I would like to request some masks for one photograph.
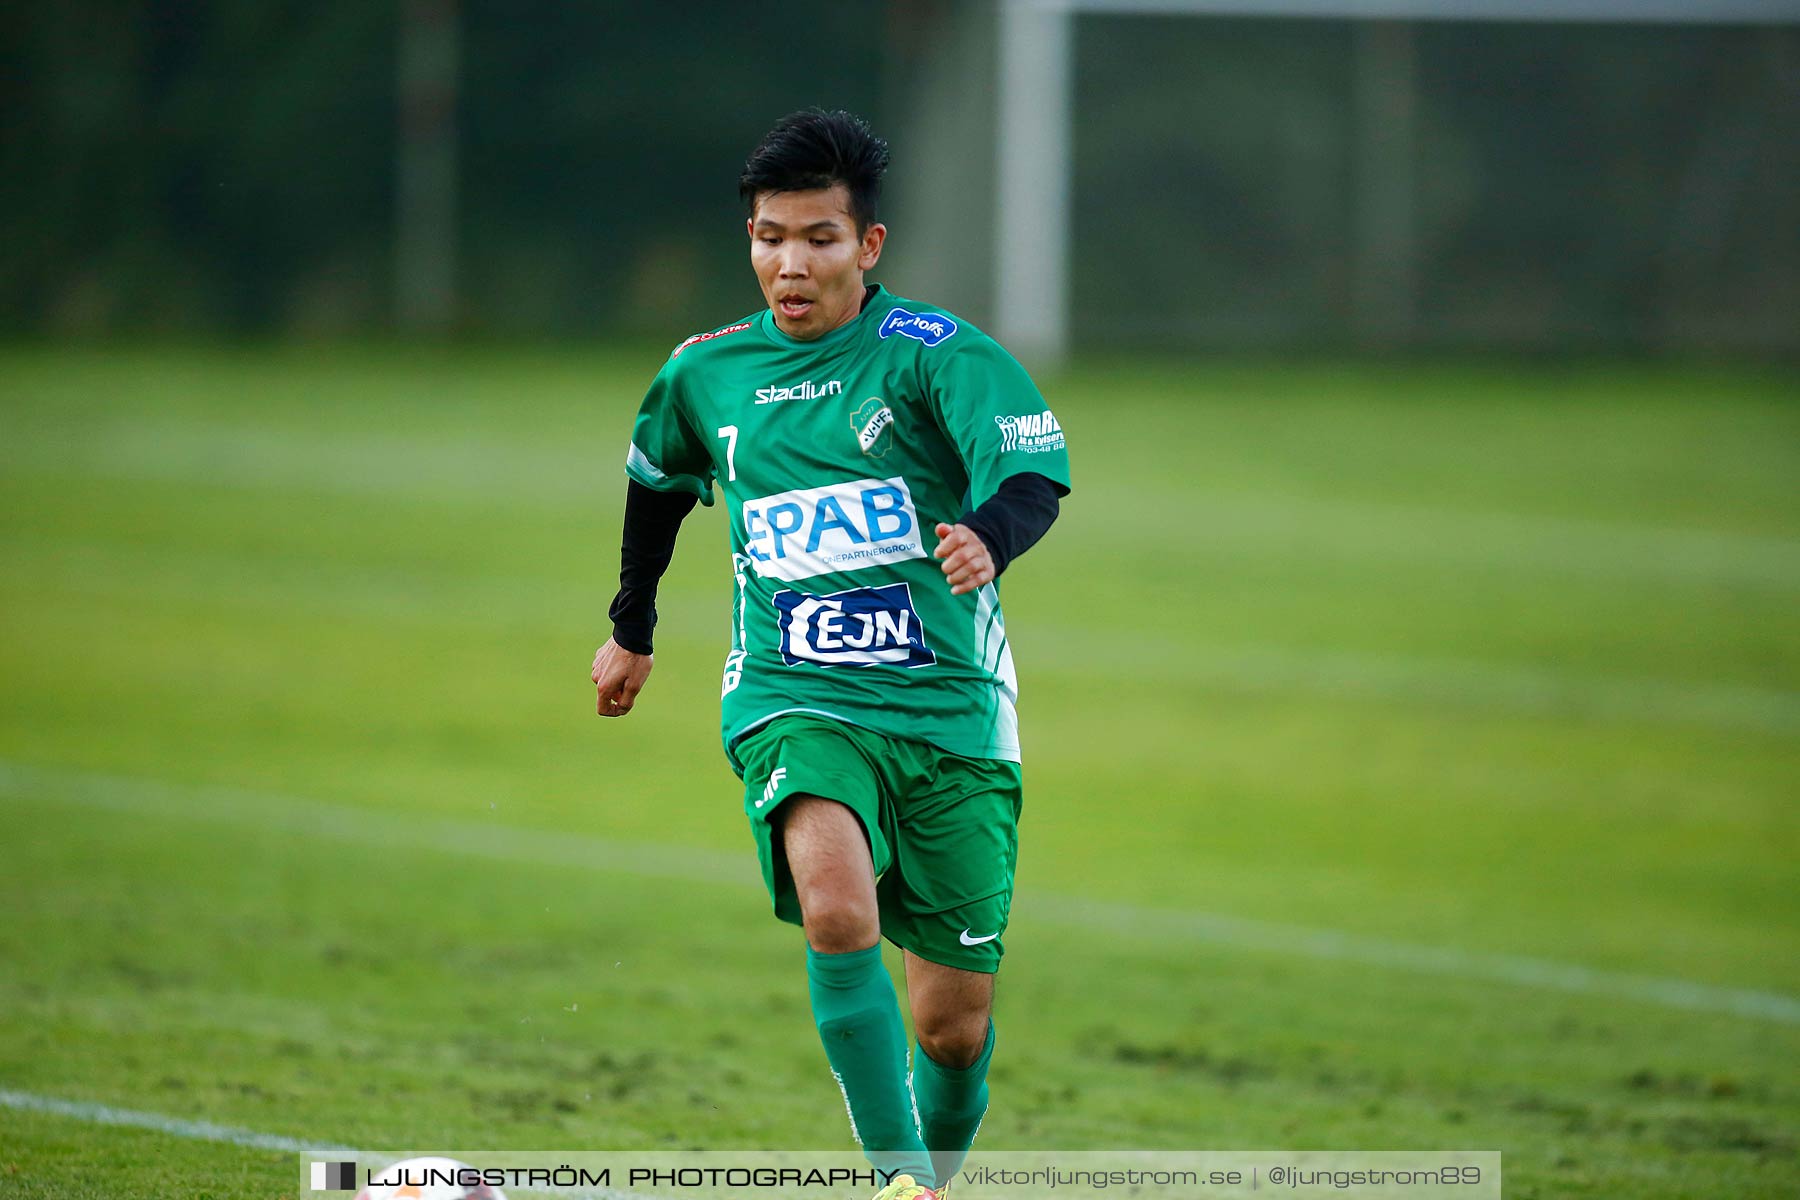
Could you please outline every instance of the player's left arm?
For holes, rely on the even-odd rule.
[[[1071,491],[1067,452],[1061,428],[1029,374],[1003,347],[968,327],[937,355],[928,349],[922,360],[928,376],[926,389],[942,428],[950,437],[967,470],[974,507],[954,524],[940,522],[935,529],[940,540],[936,551],[954,595],[973,591],[998,577],[1011,562],[1037,542],[1057,519],[1060,500]]]
[[[1041,539],[1058,517],[1061,496],[1069,489],[1034,471],[1005,476],[995,494],[954,525],[939,522],[935,531],[941,542],[935,551],[954,594],[959,595],[980,587],[998,577],[1012,561]]]

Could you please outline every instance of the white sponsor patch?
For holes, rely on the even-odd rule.
[[[1045,452],[1065,449],[1065,438],[1060,425],[1052,413],[1048,410],[1037,413],[997,416],[994,419],[1002,435],[1002,452],[1021,451],[1027,453]]]
[[[780,651],[785,665],[815,664],[825,666],[890,664],[911,667],[928,666],[936,663],[936,655],[926,643],[924,626],[911,599],[909,584],[903,582],[871,588],[852,588],[821,597],[784,589],[773,598],[781,632]]]
[[[867,479],[781,493],[745,501],[742,507],[746,552],[760,577],[791,581],[832,572],[843,572],[926,556],[915,506],[903,477],[881,480]]]

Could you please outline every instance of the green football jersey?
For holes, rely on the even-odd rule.
[[[655,378],[637,415],[626,465],[630,477],[654,489],[690,491],[710,506],[717,481],[727,502],[735,583],[731,636],[722,679],[722,732],[727,755],[742,773],[733,748],[746,734],[783,713],[814,713],[971,757],[1019,760],[1015,675],[996,585],[953,596],[934,552],[937,522],[954,524],[1013,474],[1035,472],[1069,487],[1063,432],[1027,372],[995,341],[956,317],[876,289],[857,318],[811,342],[784,335],[768,310],[682,342]]]

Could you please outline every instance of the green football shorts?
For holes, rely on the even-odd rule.
[[[771,821],[782,802],[793,795],[815,795],[843,803],[859,816],[872,852],[882,935],[929,962],[993,974],[1001,961],[1017,857],[1017,823],[1022,803],[1020,767],[1011,761],[964,758],[921,742],[890,737],[828,718],[789,713],[752,732],[734,748],[746,786],[744,803],[776,917],[800,925],[802,916],[794,884]]]

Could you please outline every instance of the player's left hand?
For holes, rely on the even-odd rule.
[[[934,553],[942,561],[942,568],[950,584],[953,595],[961,595],[979,588],[995,578],[994,564],[988,549],[978,536],[964,524],[951,525],[939,522],[934,529],[940,541]]]

